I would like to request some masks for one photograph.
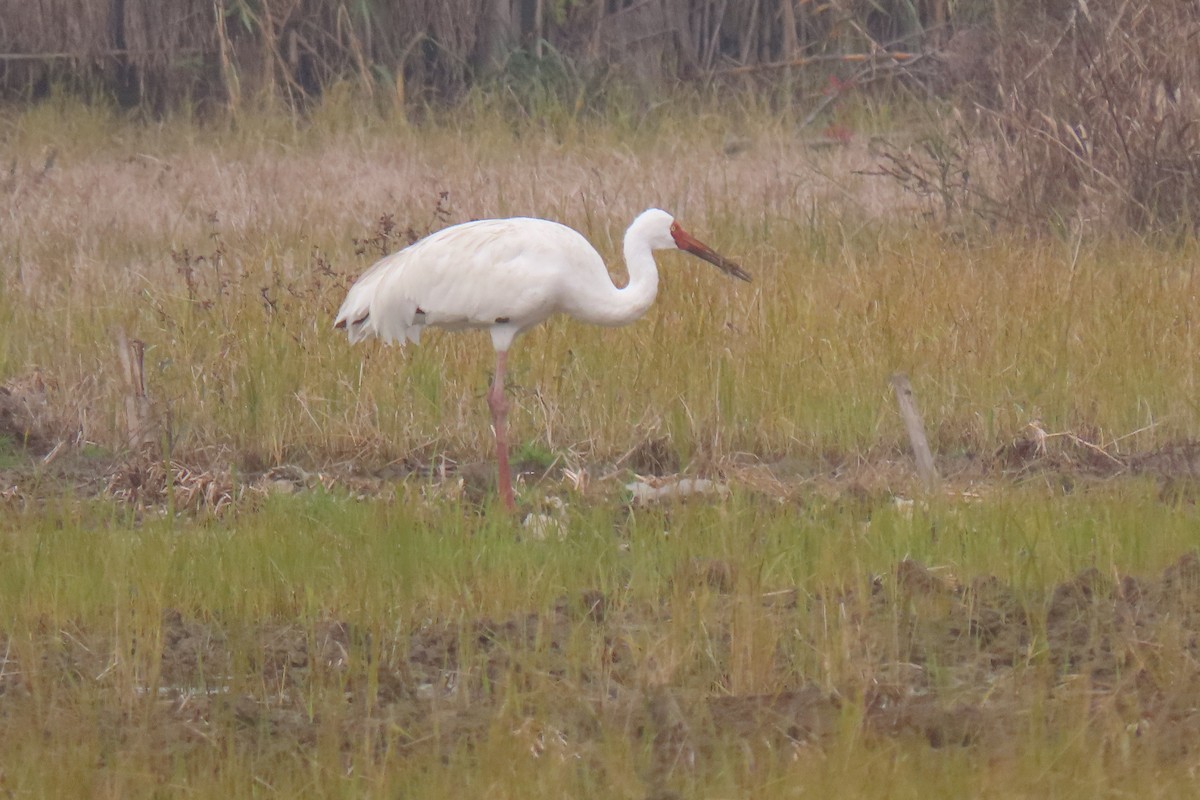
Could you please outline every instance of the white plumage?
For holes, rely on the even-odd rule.
[[[337,315],[335,327],[346,329],[352,343],[374,336],[388,342],[419,341],[422,329],[429,324],[452,330],[473,328],[489,330],[497,353],[496,377],[488,397],[496,436],[500,494],[507,507],[514,508],[504,432],[507,408],[503,393],[503,377],[507,351],[518,334],[558,312],[605,327],[627,324],[643,315],[657,295],[658,277],[651,250],[677,248],[698,255],[734,277],[751,280],[744,271],[686,233],[667,212],[651,208],[637,217],[626,232],[623,248],[630,279],[624,288],[615,287],[599,254],[580,233],[556,222],[531,218],[482,220],[455,225],[433,234],[376,263],[355,281]]]

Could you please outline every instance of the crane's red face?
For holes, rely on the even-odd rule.
[[[671,235],[679,249],[690,253],[714,265],[724,273],[748,282],[751,281],[751,276],[735,263],[728,260],[689,234],[676,222],[672,222],[670,229]]]

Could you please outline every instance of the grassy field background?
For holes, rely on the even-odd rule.
[[[482,460],[488,436],[480,409],[492,356],[480,337],[446,335],[419,349],[348,348],[327,324],[351,280],[385,251],[445,224],[489,216],[530,215],[554,218],[581,229],[621,272],[618,243],[625,226],[644,206],[665,206],[696,232],[746,264],[757,280],[749,287],[731,285],[699,263],[664,255],[662,296],[644,321],[623,330],[588,329],[560,319],[526,336],[514,359],[515,436],[549,450],[611,460],[651,434],[668,438],[681,464],[746,451],[766,458],[828,451],[860,453],[900,443],[886,378],[895,370],[910,373],[940,451],[995,449],[1037,418],[1047,430],[1086,433],[1095,444],[1141,449],[1195,435],[1195,259],[1191,243],[1152,247],[1137,239],[1073,234],[1036,239],[921,224],[923,204],[890,181],[857,173],[874,168],[868,132],[847,147],[814,149],[779,122],[697,110],[630,129],[579,125],[563,131],[486,119],[416,129],[380,123],[344,130],[320,119],[301,133],[279,122],[232,132],[173,123],[139,129],[98,112],[48,106],[9,120],[11,207],[2,248],[7,272],[0,371],[13,379],[39,367],[58,389],[48,397],[88,440],[107,446],[118,440],[122,394],[113,347],[117,327],[146,342],[147,388],[169,425],[170,442],[184,452],[223,443],[263,463],[372,451],[376,459],[442,451]],[[394,219],[393,235],[379,247],[379,219]]]
[[[1200,567],[1196,566],[1196,248],[1193,239],[1155,241],[1067,226],[1039,236],[989,230],[878,177],[877,135],[903,146],[920,138],[868,103],[844,111],[857,133],[846,142],[814,139],[762,108],[680,105],[606,123],[514,121],[485,110],[415,125],[339,105],[336,95],[304,125],[270,115],[220,127],[180,118],[150,125],[62,100],[2,117],[7,211],[0,220],[0,377],[9,404],[0,451],[0,786],[14,796],[547,796],[690,797],[893,796],[1178,796],[1194,783]],[[700,263],[664,253],[659,300],[641,322],[609,331],[557,319],[520,339],[511,361],[512,436],[526,471],[517,494],[529,511],[563,506],[545,538],[500,512],[493,497],[485,394],[493,355],[483,334],[430,334],[419,348],[350,347],[330,326],[348,283],[382,254],[449,223],[506,214],[551,217],[580,229],[620,274],[620,235],[635,213],[656,204],[755,276],[736,285]],[[920,492],[888,381],[895,371],[911,376],[946,485],[930,497]],[[143,455],[129,450],[118,334],[143,341],[154,445]],[[706,476],[728,492],[651,506],[629,503],[624,485],[636,476]]]

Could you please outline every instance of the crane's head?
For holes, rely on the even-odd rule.
[[[636,219],[631,229],[645,227],[645,235],[652,249],[667,249],[676,248],[692,254],[712,264],[726,274],[747,281],[751,281],[751,276],[735,263],[725,258],[684,230],[670,214],[658,209],[648,209]]]

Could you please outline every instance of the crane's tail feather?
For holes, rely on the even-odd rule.
[[[425,314],[415,301],[399,295],[382,291],[380,285],[387,272],[379,267],[386,265],[385,261],[363,274],[350,289],[335,319],[335,329],[345,329],[352,344],[374,336],[379,338],[386,343],[411,341],[417,344],[425,321]]]
[[[346,330],[351,343],[356,343],[372,335],[373,332],[369,326],[370,318],[369,312],[356,319],[350,320],[344,317],[339,316],[334,325],[335,329],[342,329]]]
[[[378,324],[368,312],[357,318],[352,320],[346,314],[339,314],[334,325],[335,329],[345,329],[352,345],[375,335],[386,343],[399,342],[402,346],[407,340],[418,345],[424,324],[415,321],[406,325],[402,321],[398,324]]]

